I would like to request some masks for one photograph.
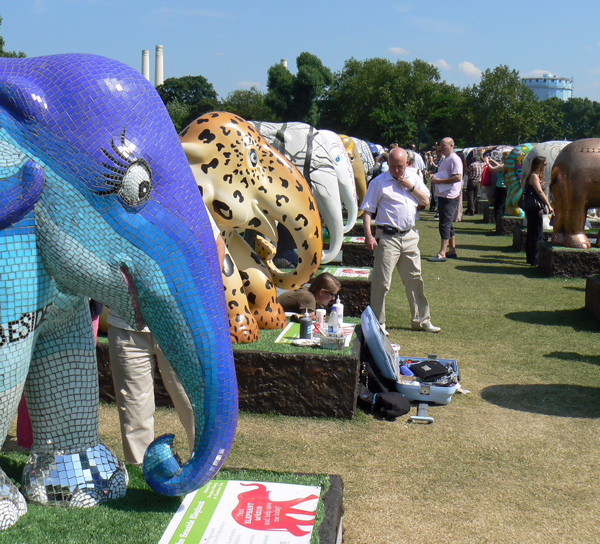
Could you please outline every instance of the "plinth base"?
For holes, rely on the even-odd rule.
[[[586,282],[585,301],[585,308],[596,320],[600,321],[600,276],[592,276],[587,278]]]
[[[315,349],[303,353],[299,347],[297,351],[286,353],[234,349],[234,358],[238,383],[239,405],[240,410],[257,413],[274,413],[306,417],[353,418],[356,411],[360,367],[359,344],[355,337],[351,350],[336,351]],[[100,392],[102,401],[115,402],[115,397],[107,341],[98,342],[97,351]],[[161,379],[160,372],[155,372],[155,397],[157,406],[173,406]],[[278,335],[280,331],[261,331],[261,335],[274,334]]]
[[[538,266],[542,270],[549,276],[562,277],[589,277],[600,273],[600,248],[580,249],[567,248],[559,246],[554,246],[548,242],[543,242],[540,246],[539,262]]]

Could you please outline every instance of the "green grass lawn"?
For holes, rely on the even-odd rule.
[[[599,324],[584,311],[585,280],[548,278],[525,264],[525,255],[511,251],[512,238],[491,236],[492,225],[471,217],[456,225],[459,259],[436,264],[425,261],[439,250],[437,223],[429,212],[424,212],[418,226],[421,235],[422,269],[434,324],[443,328],[439,335],[412,331],[403,285],[396,276],[387,303],[387,327],[404,356],[421,356],[431,353],[458,360],[466,395],[455,395],[449,406],[431,407],[429,413],[436,421],[428,426],[410,424],[407,416],[386,423],[361,413],[353,420],[330,420],[241,413],[236,437],[225,466],[277,472],[340,474],[344,480],[345,544],[484,543],[594,543],[599,541],[600,479],[600,379]],[[0,535],[0,542],[88,542],[156,543],[176,508],[177,500],[151,494],[137,474],[127,498],[86,512],[35,508],[12,529]],[[122,454],[114,406],[101,407],[101,433],[107,445]],[[157,433],[176,428],[171,410],[157,411]],[[4,453],[0,463],[18,481],[18,460]],[[186,441],[179,439],[183,453]]]

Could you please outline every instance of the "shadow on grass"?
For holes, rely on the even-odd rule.
[[[457,245],[459,250],[464,250],[462,249],[477,251],[498,251],[502,249],[502,246],[487,245],[479,244],[468,244],[458,243]]]
[[[487,387],[482,392],[482,398],[486,401],[501,407],[520,411],[560,417],[581,418],[593,419],[600,418],[600,389],[576,385],[556,384],[536,384],[530,385],[508,384]]]
[[[593,365],[600,366],[600,356],[596,355],[585,355],[575,352],[564,352],[556,351],[543,356],[549,358],[554,358],[559,359],[565,361],[571,361],[582,362]]]
[[[143,512],[175,512],[182,501],[182,497],[174,497],[158,494],[151,489],[144,480],[142,468],[128,464],[127,469],[130,479],[126,496],[116,500],[108,501],[105,506],[113,510],[126,512],[130,511]]]
[[[544,311],[516,312],[505,314],[508,319],[525,323],[541,325],[563,326],[568,325],[578,332],[596,332],[600,329],[598,322],[591,319],[589,314],[584,307],[579,309]]]
[[[104,507],[111,510],[126,512],[146,512],[155,513],[176,512],[182,501],[182,497],[171,497],[159,494],[148,488],[141,489],[139,488],[131,488],[131,483],[127,490],[127,494],[122,498],[109,501],[104,503]]]
[[[461,259],[461,261],[469,261],[482,263],[479,265],[475,264],[471,265],[460,265],[456,266],[456,270],[461,270],[466,272],[486,274],[500,274],[521,275],[527,278],[541,278],[545,277],[541,272],[534,267],[528,267],[517,263],[510,265],[505,259],[489,259],[485,260],[477,259],[467,259]],[[490,263],[486,267],[485,263]],[[498,265],[493,264],[498,262]]]

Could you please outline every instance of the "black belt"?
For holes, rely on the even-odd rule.
[[[377,229],[381,229],[386,234],[394,235],[399,234],[404,234],[408,233],[411,229],[405,230],[401,230],[395,227],[390,226],[386,225],[377,225]]]

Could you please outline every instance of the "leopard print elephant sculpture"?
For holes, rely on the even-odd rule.
[[[205,203],[220,229],[227,248],[223,276],[232,342],[249,343],[259,339],[259,329],[283,328],[286,322],[283,310],[276,300],[276,286],[285,289],[297,289],[309,280],[320,265],[322,249],[322,234],[319,213],[308,184],[298,170],[266,141],[252,125],[236,115],[223,112],[213,112],[202,116],[191,123],[179,136]],[[272,261],[277,240],[277,223],[284,226],[292,236],[298,252],[298,266],[290,272],[283,272],[276,268]],[[250,228],[258,233],[255,251],[250,247],[239,233]]]

